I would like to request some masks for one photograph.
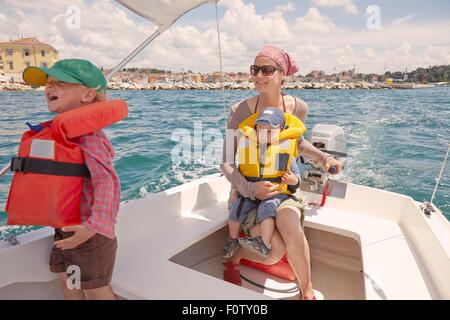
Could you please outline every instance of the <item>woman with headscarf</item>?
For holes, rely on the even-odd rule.
[[[276,230],[272,238],[272,249],[270,254],[267,258],[263,258],[241,247],[234,254],[225,264],[224,280],[240,285],[239,261],[243,258],[269,265],[276,263],[286,254],[289,262],[297,278],[302,299],[315,299],[311,279],[309,246],[303,230],[304,207],[299,193],[296,197],[291,197],[282,202],[278,208],[275,222]],[[258,95],[237,103],[232,107],[230,116],[228,120],[227,129],[236,130],[241,122],[253,114],[264,110],[269,107],[275,107],[286,113],[293,114],[305,123],[308,111],[308,105],[300,99],[282,92],[282,87],[285,77],[295,74],[299,69],[292,57],[282,49],[273,45],[266,45],[256,56],[254,62],[250,69]],[[277,186],[268,181],[250,182],[241,174],[234,160],[237,149],[237,138],[226,138],[224,142],[221,170],[232,186],[231,195],[238,193],[246,198],[263,200],[272,197],[278,193]],[[319,150],[301,136],[298,144],[299,154],[321,165],[327,170],[332,166],[338,167],[337,173],[341,172],[342,164],[330,155]],[[249,214],[248,222],[244,224],[249,235],[253,237],[260,235],[259,225],[251,222],[251,214]]]

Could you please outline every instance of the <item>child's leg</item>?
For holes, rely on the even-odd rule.
[[[240,222],[229,219],[229,237],[225,242],[222,252],[222,256],[226,259],[228,259],[232,257],[239,247],[238,235],[239,233],[240,226]]]
[[[257,209],[257,215],[258,221],[260,225],[260,231],[261,235],[251,238],[240,239],[241,246],[254,253],[265,258],[268,257],[271,251],[271,243],[272,237],[274,233],[275,227],[274,217],[276,216],[276,210],[279,204],[279,198],[273,197],[262,201],[259,205]]]
[[[238,221],[229,220],[229,238],[233,239],[237,239],[238,237],[241,223]]]
[[[85,300],[86,298],[83,290],[81,289],[71,289],[67,288],[67,273],[63,272],[62,271],[59,275],[60,284],[64,292],[64,299],[67,300]]]
[[[242,196],[238,196],[234,202],[229,209],[229,237],[232,239],[237,239],[239,236],[240,227],[250,211],[257,208],[257,203],[249,199],[243,198]]]
[[[258,220],[260,224],[261,237],[266,244],[270,246],[271,240],[274,233],[275,227],[275,222],[274,218],[276,215],[276,211],[284,195],[280,195],[265,200],[261,202],[258,208],[257,215]]]
[[[117,297],[113,292],[110,286],[109,285],[100,288],[85,290],[86,296],[89,300],[117,300]]]
[[[269,217],[269,218],[264,219],[260,224],[260,228],[261,236],[264,242],[268,245],[270,245],[275,229],[275,221],[274,219]]]
[[[79,289],[71,289],[67,288],[67,273],[60,273],[60,279],[61,285],[64,291],[64,300],[83,300],[87,299],[92,300],[116,300],[117,296],[113,292],[109,285],[101,288],[85,290]]]
[[[239,196],[236,200],[231,206],[229,210],[229,237],[226,241],[224,247],[222,251],[222,256],[226,259],[231,258],[240,246],[238,240],[239,236],[240,226],[247,216],[249,211],[256,207],[256,203],[248,199]]]

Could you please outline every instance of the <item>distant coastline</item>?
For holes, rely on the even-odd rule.
[[[444,82],[428,84],[408,83],[400,84],[396,83],[390,84],[377,82],[375,83],[361,81],[351,82],[302,82],[295,81],[284,84],[284,90],[294,89],[303,90],[319,90],[323,89],[328,90],[377,89],[419,89],[442,86],[448,86],[450,82]],[[202,83],[188,82],[166,83],[150,83],[144,84],[133,82],[108,82],[108,90],[222,90],[222,83]],[[19,91],[42,90],[44,88],[32,88],[31,86],[19,83],[9,83],[0,83],[0,91]],[[229,82],[225,82],[223,86],[224,90],[254,90],[254,84],[250,82],[246,83]]]
[[[305,75],[298,75],[286,77],[284,86],[285,90],[293,89],[318,90],[322,89],[329,90],[376,89],[421,89],[449,85],[450,65],[443,65],[426,68],[419,68],[410,72],[392,72],[388,71],[381,75],[357,73],[355,69],[328,74],[321,70],[314,70]],[[154,68],[126,68],[119,71],[108,81],[108,90],[235,90],[253,90],[254,86],[251,75],[246,72],[227,72],[221,73],[217,71],[205,73],[196,73],[191,71],[173,72],[169,70],[162,70]],[[0,72],[0,91],[19,91],[42,90],[42,88],[33,88],[23,83],[22,77],[16,79]],[[108,74],[110,70],[101,68],[104,74]]]

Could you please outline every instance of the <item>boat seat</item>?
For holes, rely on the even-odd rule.
[[[305,226],[354,238],[360,244],[362,252],[363,267],[366,299],[431,299],[430,292],[425,283],[420,264],[416,259],[413,252],[401,227],[396,221],[373,217],[361,214],[323,207],[306,210]]]
[[[118,249],[112,285],[118,294],[126,298],[155,299],[222,299],[227,296],[237,299],[257,299],[268,298],[255,292],[225,282],[170,261],[172,257],[218,230],[226,226],[228,216],[227,211],[228,185],[223,183],[224,178],[205,177],[196,181],[122,205],[117,224]],[[401,227],[396,221],[371,216],[360,213],[328,208],[326,207],[306,211],[305,226],[336,233],[354,238],[360,244],[363,263],[365,294],[367,299],[430,299],[430,294],[423,278],[424,272],[416,259]],[[203,290],[192,290],[197,287]],[[192,188],[194,182],[197,188]]]
[[[223,281],[219,281],[213,277],[170,261],[170,258],[214,232],[226,226],[228,216],[226,202],[222,201],[209,203],[195,210],[175,214],[170,207],[170,203],[175,205],[180,194],[168,195],[167,202],[152,201],[148,199],[137,200],[132,206],[125,206],[121,211],[117,228],[118,249],[112,282],[111,284],[115,292],[120,296],[126,299],[220,299],[227,296],[234,299],[270,299],[248,289]]]
[[[226,202],[220,201],[210,203],[197,209],[178,215],[163,207],[159,208],[158,201],[152,205],[148,202],[125,208],[119,217],[118,229],[119,249],[112,284],[115,290],[122,296],[129,299],[138,298],[152,299],[159,298],[186,298],[201,299],[214,296],[214,291],[221,298],[227,292],[232,296],[244,298],[257,293],[241,291],[243,288],[231,285],[190,269],[174,263],[169,260],[174,255],[226,225],[227,219]],[[401,228],[395,221],[325,207],[314,210],[306,210],[305,226],[354,238],[361,245],[366,299],[431,299],[430,294],[424,280],[419,264],[416,260]],[[204,288],[210,288],[209,294],[186,290],[200,282]],[[185,286],[178,286],[182,274]],[[148,240],[159,238],[158,242]],[[127,237],[120,235],[127,232]],[[136,251],[143,252],[136,256]],[[412,290],[404,290],[405,286]]]

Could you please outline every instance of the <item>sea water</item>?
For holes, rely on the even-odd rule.
[[[309,130],[317,123],[335,124],[343,127],[347,137],[348,156],[342,180],[408,195],[419,201],[430,199],[450,138],[450,87],[435,88],[403,90],[289,90],[285,93],[297,96],[309,104],[309,110],[306,125]],[[174,162],[171,155],[178,142],[174,136],[176,132],[184,132],[194,137],[194,127],[200,128],[204,134],[210,130],[223,130],[231,105],[245,98],[255,95],[255,91],[112,91],[108,93],[111,99],[123,98],[129,103],[129,118],[105,130],[115,149],[116,154],[114,163],[121,180],[121,201],[129,201],[182,184],[202,176],[219,172],[219,161],[202,163],[192,161]],[[0,92],[0,166],[7,164],[11,157],[17,153],[18,145],[22,132],[27,129],[25,122],[37,123],[47,120],[52,116],[47,111],[43,91]],[[13,234],[19,234],[34,229],[33,227],[4,226],[6,219],[4,210],[12,174],[0,177],[0,238]],[[450,220],[450,162],[445,170],[434,202]]]

